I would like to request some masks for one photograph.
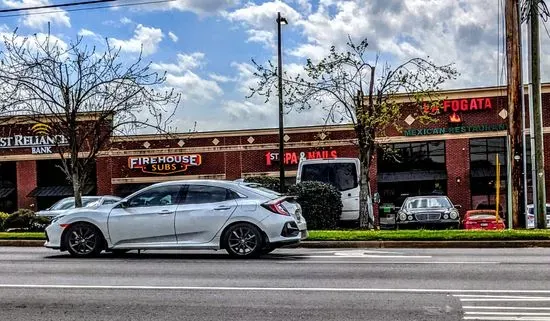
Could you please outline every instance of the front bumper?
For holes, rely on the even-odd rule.
[[[57,223],[53,223],[48,226],[45,230],[46,236],[46,241],[44,245],[45,247],[55,249],[60,249],[61,247],[61,237],[63,232],[63,228],[58,224]]]
[[[457,227],[460,225],[460,221],[458,220],[444,219],[440,220],[428,221],[418,221],[414,220],[408,221],[399,221],[399,220],[396,222],[397,226],[450,226]]]

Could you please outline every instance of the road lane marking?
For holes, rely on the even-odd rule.
[[[495,321],[546,321],[550,321],[550,317],[538,317],[534,316],[526,317],[518,317],[496,316],[466,316],[462,319],[465,320],[474,320]]]
[[[491,315],[496,316],[500,315],[505,316],[539,316],[550,317],[550,313],[546,312],[498,312],[494,311],[492,312],[465,312],[465,314],[470,315],[470,314],[483,315]]]
[[[531,298],[546,299],[550,297],[546,297],[524,296],[517,296],[497,295],[485,295],[465,294],[461,294],[459,295],[455,295],[456,297],[463,298],[492,298],[513,299],[527,299]]]
[[[197,290],[234,291],[260,291],[269,292],[282,291],[305,292],[352,292],[375,293],[442,293],[446,294],[459,293],[511,293],[550,294],[550,290],[474,290],[452,289],[422,289],[376,288],[321,288],[275,287],[234,287],[212,286],[163,286],[141,285],[82,285],[60,284],[0,284],[0,289],[13,288],[44,289],[101,289],[124,290]]]
[[[464,309],[489,310],[527,310],[525,311],[532,310],[537,310],[546,311],[546,310],[550,311],[550,307],[513,307],[493,306],[463,306],[463,310]]]
[[[308,260],[304,261],[293,261],[277,262],[277,264],[339,264],[501,264],[501,262],[488,262],[466,261],[400,261],[396,260],[384,261],[336,261],[332,260],[328,261],[316,260]]]

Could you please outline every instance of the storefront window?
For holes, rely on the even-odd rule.
[[[479,209],[496,208],[496,189],[498,177],[496,175],[496,159],[498,154],[499,161],[501,165],[500,170],[500,209],[502,212],[505,208],[506,196],[506,144],[505,138],[501,137],[492,138],[470,139],[470,166],[471,170],[470,185],[472,196],[472,205],[473,209]]]
[[[419,170],[445,170],[445,141],[435,141],[433,142],[403,143],[390,144],[378,149],[378,172],[401,172]]]

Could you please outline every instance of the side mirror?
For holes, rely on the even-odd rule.
[[[457,209],[461,209],[463,207],[460,205],[455,205],[453,206]]]
[[[129,207],[129,205],[128,200],[122,200],[117,207],[121,208],[125,208]]]
[[[373,198],[373,202],[377,204],[381,203],[380,202],[380,195],[377,191],[375,194],[374,192]]]

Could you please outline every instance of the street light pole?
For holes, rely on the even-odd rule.
[[[284,159],[284,139],[283,114],[283,101],[282,78],[282,49],[281,28],[281,24],[288,24],[286,18],[280,16],[282,15],[278,11],[277,18],[278,40],[278,85],[279,107],[279,168],[280,190],[281,194],[285,192],[285,182]]]

